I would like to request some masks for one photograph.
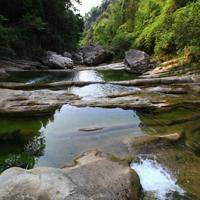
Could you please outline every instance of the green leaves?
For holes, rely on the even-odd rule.
[[[36,57],[41,55],[44,50],[49,50],[61,52],[63,51],[72,50],[76,48],[78,44],[80,36],[80,32],[82,32],[83,26],[83,20],[80,15],[74,14],[73,9],[73,5],[71,0],[1,0],[0,3],[0,44],[1,48],[0,51],[0,55],[2,55],[3,49],[10,49],[14,51],[18,56],[23,57]]]
[[[175,54],[178,52],[182,52],[186,46],[200,46],[200,0],[148,0],[119,0],[116,2],[112,3],[104,13],[100,16],[89,30],[85,33],[84,42],[86,44],[88,38],[93,42],[102,44],[105,46],[117,49],[119,48],[124,51],[131,46],[145,51],[151,54]]]

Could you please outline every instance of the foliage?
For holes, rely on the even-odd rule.
[[[83,21],[79,14],[74,14],[73,10],[73,6],[70,0],[0,0],[0,54],[5,53],[5,49],[6,49],[19,56],[37,56],[41,54],[45,50],[59,51],[70,50],[76,48],[80,35],[83,25]]]
[[[19,167],[27,169],[30,169],[34,167],[35,163],[35,159],[34,157],[21,153],[23,154],[11,154],[1,157],[0,158],[0,173],[7,169],[11,168],[12,167]]]
[[[85,33],[82,42],[83,46],[89,43],[98,43],[107,47],[111,47],[118,52],[119,48],[123,52],[130,47],[137,48],[146,51],[151,54],[176,54],[183,51],[186,46],[200,46],[200,4],[200,0],[126,0],[118,0],[118,1],[110,3],[109,7],[98,17],[96,21]]]

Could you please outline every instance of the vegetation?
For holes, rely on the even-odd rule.
[[[31,57],[40,55],[44,50],[50,50],[57,51],[70,50],[76,48],[83,26],[83,21],[80,15],[74,14],[73,10],[73,6],[70,0],[1,0],[0,3],[0,55],[21,56],[26,56]]]
[[[126,0],[119,0],[111,3],[108,7],[98,18],[95,23],[93,23],[91,27],[85,31],[84,37],[82,41],[82,46],[91,43],[99,43],[107,47],[111,47],[119,53],[119,55],[127,49],[131,47],[143,50],[151,54],[163,55],[166,54],[179,54],[185,51],[183,49],[191,49],[194,53],[194,50],[199,52],[200,42],[200,0]],[[120,48],[121,52],[118,52]]]

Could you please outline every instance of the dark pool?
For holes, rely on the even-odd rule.
[[[30,84],[45,83],[61,81],[113,81],[126,80],[130,80],[136,78],[136,75],[127,72],[123,70],[108,70],[104,71],[90,70],[85,70],[83,71],[62,72],[62,73],[57,72],[53,73],[43,72],[27,72],[29,71],[21,72],[11,72],[12,76],[3,81],[10,82],[20,82]]]

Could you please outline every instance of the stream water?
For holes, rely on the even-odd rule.
[[[71,164],[76,156],[85,151],[92,149],[98,149],[104,152],[113,154],[117,156],[124,156],[128,155],[127,145],[125,143],[130,137],[145,134],[166,134],[176,132],[184,132],[186,137],[186,143],[197,156],[200,149],[200,109],[196,108],[180,108],[163,113],[150,113],[131,110],[95,108],[81,108],[65,105],[60,109],[55,111],[54,115],[43,117],[28,118],[12,117],[0,117],[0,172],[12,166],[20,166],[26,168],[31,168],[37,166],[62,167],[67,164]],[[165,200],[183,199],[184,189],[177,184],[176,176],[165,167],[156,161],[146,158],[140,157],[139,162],[134,162],[130,165],[139,174],[144,191],[153,193],[155,199],[161,200]],[[133,75],[122,71],[106,71],[102,72],[92,70],[88,71],[81,71],[57,76],[49,74],[15,74],[15,78],[10,79],[6,81],[23,82],[28,84],[33,83],[39,83],[66,80],[97,81],[127,80],[135,78]],[[80,88],[73,87],[66,90],[86,98],[94,98],[108,94],[112,92],[117,92],[127,90],[137,90],[137,88],[120,87],[107,84],[103,85],[96,84],[91,86],[87,86]],[[97,128],[97,131],[89,131],[90,128]],[[170,194],[179,193],[178,197]]]

